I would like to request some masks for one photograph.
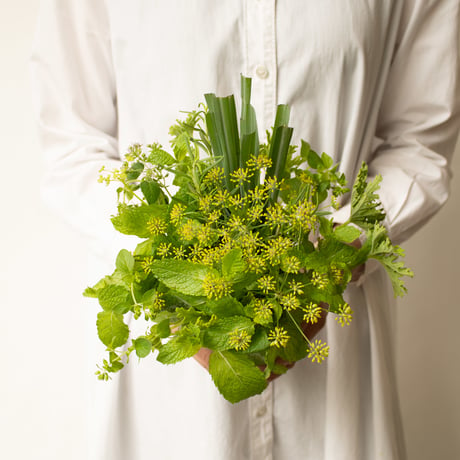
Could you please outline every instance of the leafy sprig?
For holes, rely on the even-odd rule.
[[[141,359],[155,352],[158,362],[172,364],[193,356],[202,346],[212,349],[208,370],[216,386],[227,400],[236,402],[265,390],[270,373],[283,373],[287,369],[277,363],[277,357],[293,362],[308,357],[313,362],[322,362],[329,354],[328,344],[307,338],[304,326],[316,324],[326,313],[333,313],[341,326],[350,324],[353,312],[343,297],[354,267],[372,257],[380,261],[389,274],[397,296],[406,292],[400,277],[413,275],[399,260],[403,250],[392,245],[381,222],[384,216],[376,194],[379,178],[367,184],[367,169],[363,164],[352,192],[350,221],[335,227],[330,214],[348,190],[345,177],[327,154],[318,154],[303,140],[300,149],[290,145],[293,130],[289,126],[289,106],[279,106],[273,128],[264,144],[259,143],[255,111],[250,103],[251,79],[242,78],[242,109],[238,125],[234,96],[219,98],[212,94],[205,95],[207,105],[187,114],[185,121],[179,121],[170,129],[172,154],[158,144],[131,146],[120,169],[108,173],[102,171],[101,182],[118,182],[119,208],[111,222],[120,233],[138,236],[141,240],[134,251],[121,250],[117,258],[115,271],[85,291],[85,295],[97,298],[102,309],[97,318],[98,333],[109,354],[96,374],[103,380],[122,369],[133,352]],[[145,334],[130,338],[127,315],[147,322]],[[349,244],[361,236],[367,238],[360,250]],[[178,190],[172,196],[169,185],[172,181]]]

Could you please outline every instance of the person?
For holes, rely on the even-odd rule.
[[[385,223],[395,244],[406,240],[435,214],[448,198],[450,174],[449,164],[459,129],[458,48],[459,0],[320,1],[288,0],[173,0],[167,1],[45,0],[42,4],[32,58],[32,65],[41,139],[47,162],[47,173],[43,189],[44,200],[87,237],[100,268],[93,280],[112,269],[116,252],[131,242],[119,239],[107,218],[115,205],[115,192],[96,183],[100,167],[115,168],[130,144],[158,142],[168,146],[168,127],[176,120],[179,110],[193,110],[203,99],[203,93],[239,94],[240,72],[253,78],[253,101],[262,135],[272,124],[278,102],[291,105],[295,145],[303,138],[317,150],[331,154],[351,181],[363,160],[369,164],[370,175],[383,175],[380,197],[387,215]],[[173,366],[163,366],[153,359],[133,362],[109,383],[94,382],[90,400],[92,441],[88,458],[100,460],[202,459],[217,460],[402,460],[406,458],[395,377],[393,297],[386,275],[378,268],[368,266],[357,284],[350,285],[345,297],[355,312],[351,326],[342,328],[329,318],[318,336],[330,344],[330,357],[321,366],[302,361],[272,383],[262,394],[231,406],[216,390],[208,374],[192,359]],[[100,349],[93,329],[94,345],[89,359],[91,366],[99,361]],[[346,201],[335,217],[338,222],[350,211]],[[88,323],[94,328],[95,316],[91,313]]]

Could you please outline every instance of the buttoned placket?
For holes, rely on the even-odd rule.
[[[245,5],[245,12],[246,74],[253,77],[252,101],[258,114],[263,114],[263,119],[258,121],[262,134],[273,125],[276,112],[277,96],[276,92],[277,84],[276,29],[276,0],[246,0]],[[249,399],[248,409],[250,444],[250,460],[273,460],[273,384],[269,384],[268,388],[260,395],[255,396]]]

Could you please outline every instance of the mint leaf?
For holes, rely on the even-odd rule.
[[[240,316],[234,316],[232,317],[219,319],[204,331],[203,340],[203,346],[216,351],[221,351],[233,348],[230,344],[230,334],[234,332],[239,332],[246,331],[250,337],[254,334],[254,323],[248,318]]]
[[[131,253],[127,249],[122,249],[118,254],[116,260],[116,267],[120,272],[123,276],[128,275],[132,275],[134,271],[135,260]]]
[[[174,337],[168,342],[162,346],[157,357],[158,361],[164,364],[173,364],[195,355],[201,347],[200,339],[198,337],[191,335],[180,335],[175,337]]]
[[[98,291],[98,299],[100,304],[105,311],[114,311],[117,313],[125,313],[129,308],[128,302],[130,295],[129,291],[125,288],[121,286],[117,285],[109,285],[104,287]]]
[[[139,358],[143,358],[149,355],[152,349],[152,344],[147,338],[143,337],[140,337],[132,341],[135,348],[136,353]]]
[[[115,229],[121,233],[129,235],[135,235],[141,238],[147,238],[151,236],[151,234],[148,228],[148,222],[153,217],[164,217],[167,213],[167,205],[151,205],[131,206],[133,205],[120,204],[118,208],[118,215],[111,218],[112,223]]]
[[[225,317],[238,316],[244,316],[244,309],[241,303],[233,297],[228,296],[217,300],[208,300],[202,310],[221,318]]]
[[[203,279],[209,274],[214,273],[218,276],[217,271],[204,265],[196,264],[186,260],[163,259],[153,261],[150,267],[153,274],[164,284],[168,287],[186,295],[199,296],[204,296],[205,292],[203,288]]]
[[[173,165],[176,161],[171,155],[157,145],[154,144],[150,146],[151,152],[148,158],[148,162],[154,165],[161,166],[169,166]]]
[[[351,243],[359,238],[361,234],[361,231],[355,227],[349,225],[347,226],[340,226],[336,227],[333,233],[334,233],[335,238],[336,238],[340,241],[346,243]]]
[[[103,344],[109,347],[117,348],[125,344],[129,335],[129,328],[124,322],[121,314],[110,311],[104,311],[97,314],[97,323],[96,321],[98,335]]]
[[[225,399],[232,403],[236,403],[242,400],[261,393],[267,386],[267,382],[262,371],[258,368],[250,358],[243,354],[230,351],[224,351],[220,352],[214,352],[210,355],[209,366],[209,371],[216,386]]]
[[[240,248],[236,248],[229,251],[224,257],[222,261],[222,272],[224,276],[229,279],[237,278],[243,274],[246,268],[246,264],[243,258],[242,250]]]
[[[140,185],[141,190],[144,196],[149,204],[155,204],[159,197],[161,192],[161,188],[160,187],[155,181],[147,180],[143,180]]]

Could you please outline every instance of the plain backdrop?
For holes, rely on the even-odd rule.
[[[32,111],[27,60],[30,52],[39,0],[0,0],[0,140],[1,152],[0,175],[0,307],[0,458],[7,460],[82,460],[85,454],[85,434],[84,417],[86,366],[84,358],[84,334],[81,292],[86,284],[85,248],[82,241],[40,202],[39,192],[42,164]],[[460,152],[456,153],[453,165],[454,176],[451,199],[441,212],[405,245],[407,264],[415,270],[416,277],[408,283],[409,295],[398,303],[397,344],[400,397],[410,460],[460,460],[460,313],[458,295],[459,280],[460,176]]]

